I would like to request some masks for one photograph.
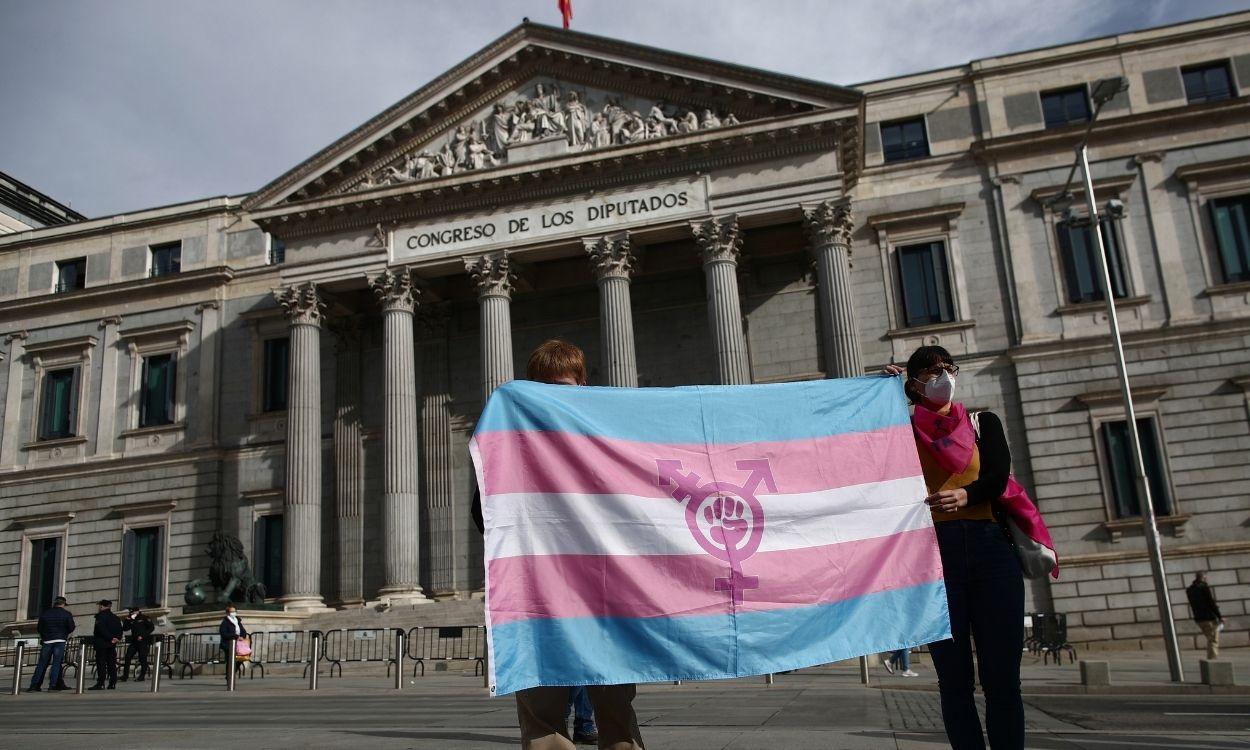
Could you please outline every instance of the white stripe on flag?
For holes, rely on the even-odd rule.
[[[482,505],[486,524],[485,556],[487,560],[524,555],[580,554],[618,555],[700,554],[704,553],[687,526],[685,505],[670,498],[557,493],[515,493],[489,496]],[[765,515],[765,528],[759,551],[797,549],[879,537],[932,526],[931,513],[922,501],[927,494],[923,478],[919,476],[802,494],[757,494]]]

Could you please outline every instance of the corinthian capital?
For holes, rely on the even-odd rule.
[[[273,293],[276,300],[282,307],[292,325],[314,325],[319,326],[326,306],[319,294],[315,282],[306,282],[302,284],[274,290]]]
[[[733,214],[726,217],[714,217],[704,221],[691,223],[692,232],[701,249],[704,263],[727,262],[736,262],[741,251],[742,241],[737,215]]]
[[[585,239],[584,244],[596,279],[601,280],[609,278],[630,278],[636,264],[636,259],[632,251],[629,232],[622,234]]]
[[[803,210],[805,227],[815,247],[832,244],[849,245],[854,226],[850,203],[848,199],[835,200],[827,200],[813,206],[804,206]]]
[[[510,297],[515,276],[511,269],[508,254],[506,250],[482,255],[471,259],[465,258],[466,271],[478,288],[479,297],[494,296]]]
[[[413,285],[411,272],[405,268],[396,272],[387,269],[371,279],[368,283],[385,311],[397,310],[405,312],[413,312],[417,306],[420,290]]]

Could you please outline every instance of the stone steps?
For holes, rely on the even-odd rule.
[[[451,600],[431,602],[427,604],[395,606],[383,611],[368,607],[345,609],[332,612],[312,615],[302,623],[300,629],[317,629],[321,630],[363,628],[409,628],[419,626],[484,625],[484,601],[477,600]]]

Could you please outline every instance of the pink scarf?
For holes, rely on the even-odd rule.
[[[960,474],[968,468],[978,437],[964,405],[954,401],[948,414],[944,415],[919,405],[914,409],[912,421],[914,432],[919,443],[924,446],[939,465],[952,474]],[[1011,519],[1027,537],[1055,552],[1053,540],[1038,510],[1022,485],[1018,483],[1013,475],[1009,475],[1007,485],[1002,496],[998,501],[999,509]],[[1056,579],[1060,576],[1057,562],[1050,574]]]
[[[977,437],[964,405],[953,401],[948,415],[943,415],[918,404],[914,410],[912,420],[914,432],[919,443],[925,447],[941,468],[955,475],[963,473],[970,464]]]

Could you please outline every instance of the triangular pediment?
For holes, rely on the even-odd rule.
[[[529,23],[517,28],[249,197],[247,207],[261,211],[341,196],[364,195],[405,184],[428,186],[477,174],[485,176],[518,164],[632,147],[641,144],[733,132],[753,123],[826,111],[858,112],[863,97],[858,91]]]

